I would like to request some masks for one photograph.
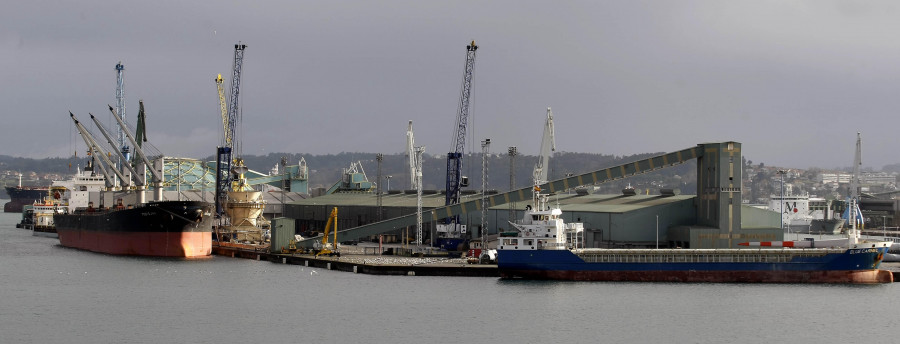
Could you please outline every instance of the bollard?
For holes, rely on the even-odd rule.
[[[331,270],[331,263],[329,263],[331,262],[327,263],[326,268],[327,270]]]
[[[286,264],[286,258],[282,258],[282,264]]]
[[[353,271],[354,273],[358,273],[358,266],[353,266]]]

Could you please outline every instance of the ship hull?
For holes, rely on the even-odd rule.
[[[892,272],[877,269],[888,248],[870,248],[866,249],[851,249],[835,253],[803,255],[777,262],[681,262],[613,263],[587,262],[569,250],[547,250],[499,251],[498,268],[502,278],[546,279],[552,280],[660,282],[706,282],[729,283],[839,283],[872,284],[893,282]],[[647,259],[652,254],[640,256]]]
[[[58,234],[56,230],[55,226],[32,226],[33,236],[45,237],[54,238],[58,238]]]
[[[61,245],[69,247],[110,254],[168,257],[203,257],[211,255],[212,245],[212,229],[211,204],[202,202],[182,201],[167,201],[163,202],[152,202],[138,208],[93,212],[83,211],[72,214],[59,214],[54,216],[54,220]]]
[[[4,212],[22,212],[24,206],[32,204],[37,201],[42,200],[44,196],[46,196],[49,189],[48,187],[21,187],[11,186],[5,188],[10,200],[10,201],[4,204]]]

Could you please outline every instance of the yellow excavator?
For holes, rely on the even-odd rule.
[[[339,245],[337,241],[337,218],[338,208],[334,207],[330,214],[324,231],[323,238],[321,243],[317,242],[315,244],[316,256],[323,255],[335,256],[340,257]],[[333,232],[333,239],[331,243],[329,243],[329,234]]]

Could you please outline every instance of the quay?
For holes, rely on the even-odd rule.
[[[300,265],[330,270],[377,275],[435,276],[499,277],[497,265],[485,264],[467,264],[463,258],[428,257],[408,257],[367,253],[378,247],[353,246],[342,248],[348,252],[340,257],[317,256],[308,254],[294,254],[270,253],[264,249],[259,249],[249,245],[232,244],[222,243],[213,246],[213,254],[219,256],[270,261],[274,263]],[[880,269],[890,271],[893,275],[894,281],[900,281],[900,262],[887,262],[881,264]]]
[[[265,260],[274,263],[299,265],[330,270],[377,275],[428,276],[492,277],[499,277],[497,265],[487,264],[468,264],[464,258],[432,257],[411,257],[392,255],[378,255],[377,246],[343,246],[341,257],[331,256],[316,256],[311,254],[293,253],[269,253],[267,248],[260,248],[249,245],[222,243],[215,243],[212,248],[212,254],[227,257],[261,260]]]
[[[893,280],[896,282],[900,282],[900,262],[883,262],[878,269],[885,270],[892,272],[893,276]]]

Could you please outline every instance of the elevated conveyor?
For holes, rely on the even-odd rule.
[[[284,166],[281,173],[274,175],[267,174],[253,170],[248,170],[245,174],[248,185],[258,185],[265,184],[280,188],[282,187],[282,180],[285,180],[285,185],[290,192],[308,193],[308,173],[306,165],[301,164],[299,165],[292,165]],[[206,163],[206,167],[210,172],[212,179],[206,183],[210,186],[214,186],[215,180],[215,171],[216,161],[211,161]]]
[[[693,159],[700,159],[706,150],[723,144],[701,144],[697,146],[637,161],[549,182],[540,186],[542,191],[559,192],[580,186],[600,184],[681,164]],[[337,232],[337,241],[341,242],[383,233],[409,226],[416,225],[416,213],[352,228]],[[423,221],[438,221],[445,218],[481,211],[481,199],[478,198],[456,204],[436,208],[423,212]],[[529,187],[504,193],[488,196],[488,203],[490,207],[514,202],[531,201],[532,197],[533,187]],[[320,238],[310,238],[298,242],[298,246],[309,248]]]

